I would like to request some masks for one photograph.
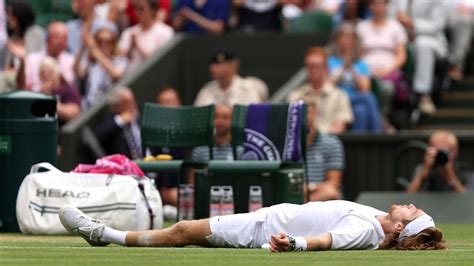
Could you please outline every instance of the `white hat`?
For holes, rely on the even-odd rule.
[[[423,230],[430,227],[435,227],[434,223],[433,218],[426,214],[425,214],[408,223],[400,233],[399,238],[398,236],[398,241],[400,241],[410,236],[417,234]]]

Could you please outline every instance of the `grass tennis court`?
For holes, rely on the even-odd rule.
[[[249,265],[352,265],[473,265],[474,259],[474,224],[462,225],[447,224],[438,226],[443,230],[450,249],[443,251],[338,251],[272,254],[265,250],[237,249],[217,249],[192,247],[186,248],[126,248],[113,245],[103,248],[91,248],[81,237],[59,236],[25,236],[21,234],[0,234],[0,265],[92,265],[184,265]]]

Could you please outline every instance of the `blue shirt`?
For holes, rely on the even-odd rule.
[[[344,61],[340,58],[334,56],[330,56],[328,60],[328,66],[331,77],[338,77],[343,70],[341,81],[337,85],[346,91],[349,95],[357,91],[355,80],[350,71],[344,70]],[[370,73],[368,65],[362,60],[358,60],[353,63],[352,67],[357,74],[361,76],[365,76],[369,77]]]
[[[199,9],[196,6],[194,0],[180,0],[177,5],[176,10],[177,11],[184,7],[187,7],[198,13],[206,18],[210,20],[215,21],[219,20],[227,24],[228,19],[230,15],[230,1],[226,0],[207,0],[203,7]],[[184,25],[183,30],[187,32],[202,33],[206,31],[193,21],[189,21]]]

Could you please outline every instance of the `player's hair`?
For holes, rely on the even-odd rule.
[[[423,230],[417,234],[406,238],[401,241],[398,241],[398,233],[388,234],[382,244],[380,244],[379,249],[388,250],[436,250],[447,249],[447,245],[444,241],[442,232],[438,228],[430,227]]]

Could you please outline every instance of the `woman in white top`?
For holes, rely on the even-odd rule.
[[[390,111],[390,107],[392,99],[396,92],[396,87],[400,85],[402,81],[402,77],[401,68],[406,60],[406,45],[408,40],[407,35],[401,24],[397,21],[388,17],[388,0],[371,0],[369,6],[372,13],[372,18],[358,23],[357,28],[357,32],[360,42],[361,58],[369,67],[371,73],[383,82],[381,102],[381,107],[383,115],[388,115]],[[408,99],[399,99],[403,101]]]
[[[123,232],[107,227],[104,223],[87,216],[77,208],[69,205],[63,206],[60,211],[59,217],[63,225],[69,232],[79,234],[93,246],[102,246],[112,243],[127,246],[156,247],[180,247],[188,245],[195,245],[213,247],[267,248],[274,252],[322,250],[377,249],[419,249],[443,249],[447,247],[443,240],[442,233],[435,226],[432,218],[413,205],[392,205],[388,213],[363,205],[347,201],[311,202],[303,205],[287,204],[282,204],[260,209],[255,212],[222,216],[218,216],[208,219],[189,221],[181,221],[169,228],[160,230]]]

